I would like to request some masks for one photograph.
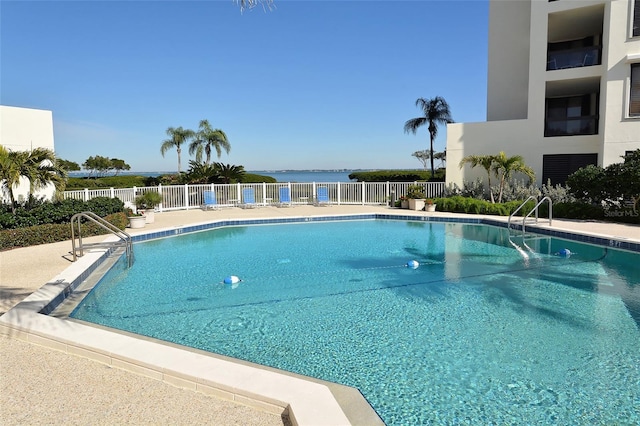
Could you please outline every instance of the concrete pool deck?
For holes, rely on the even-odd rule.
[[[190,380],[208,367],[194,367],[201,361],[201,357],[187,358],[194,371],[179,372],[172,369],[178,355],[170,352],[167,358],[149,355],[151,342],[140,339],[133,339],[142,354],[148,354],[146,362],[159,364],[175,373],[164,376],[146,368],[144,363],[126,363],[118,356],[116,362],[99,351],[68,343],[73,337],[73,326],[57,331],[67,343],[62,344],[0,325],[0,348],[1,358],[0,382],[6,402],[0,410],[0,423],[5,424],[43,423],[148,423],[167,424],[171,423],[256,424],[282,424],[288,422],[303,424],[364,424],[368,422],[356,412],[348,416],[337,407],[335,415],[320,408],[332,405],[332,395],[324,385],[291,377],[300,387],[294,392],[279,394],[294,399],[292,420],[280,416],[291,400],[245,397],[229,388],[222,392],[212,383],[228,380],[226,386],[233,388],[232,382],[244,374],[244,370],[234,370],[234,363],[225,364],[222,369],[201,380],[199,387]],[[0,314],[5,312],[70,268],[70,241],[0,252]],[[324,215],[379,214],[392,214],[449,217],[483,217],[457,214],[414,212],[378,206],[332,206],[328,207],[296,206],[289,208],[266,207],[250,209],[228,208],[215,211],[190,210],[158,213],[154,224],[149,224],[143,229],[126,229],[132,235],[220,220],[233,219],[304,217]],[[597,236],[618,241],[640,242],[640,226],[554,219],[552,229]],[[276,383],[271,375],[265,378],[265,388],[255,391],[270,394],[274,387],[289,387],[292,382]],[[113,338],[112,334],[98,334],[95,345],[100,346]],[[132,341],[126,339],[117,343],[125,353],[131,350]],[[103,236],[84,240],[89,243],[104,241]],[[255,375],[249,375],[247,382],[260,382]],[[13,320],[19,319],[19,310],[13,310]],[[547,228],[546,221],[541,220],[540,227]],[[491,220],[507,220],[490,215]]]

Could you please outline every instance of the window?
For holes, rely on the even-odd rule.
[[[563,154],[543,155],[543,164],[542,183],[546,184],[550,180],[552,185],[560,184],[564,185],[568,177],[579,169],[591,164],[597,165],[597,154],[593,153],[594,154]]]
[[[640,0],[636,0],[634,4],[633,21],[633,29],[632,34],[635,38],[635,36],[640,36]]]
[[[558,42],[548,43],[547,48],[547,70],[553,70],[598,65],[601,63],[601,46],[597,45],[596,40],[602,39],[601,35],[596,36],[590,36],[580,39]]]
[[[560,136],[587,135],[598,134],[598,94],[587,94],[585,95],[568,97],[552,98],[546,98],[545,131],[545,137]]]
[[[629,105],[629,116],[634,117],[640,117],[640,63],[635,64],[631,64],[630,94]],[[636,4],[640,4],[640,0],[636,3]]]

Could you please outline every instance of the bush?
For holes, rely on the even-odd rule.
[[[86,202],[86,207],[84,211],[88,210],[92,212],[101,217],[104,217],[115,213],[122,212],[124,208],[124,203],[118,198],[100,197],[96,197]]]
[[[269,176],[262,175],[249,173],[245,173],[242,178],[242,182],[240,183],[276,183],[277,179],[273,177]]]
[[[426,181],[430,180],[431,175],[429,171],[413,170],[383,170],[381,171],[362,171],[354,172],[349,175],[349,179],[358,181],[359,182],[401,182]],[[435,176],[439,176],[438,171],[437,171]],[[444,176],[443,172],[440,173]]]
[[[424,187],[420,185],[409,185],[408,189],[407,190],[407,198],[414,199],[425,199],[426,197],[424,190]]]
[[[467,181],[463,182],[463,188],[459,188],[455,183],[448,185],[445,190],[443,196],[448,197],[458,196],[474,198],[479,199],[485,199],[484,186],[482,179],[478,178],[476,180],[471,182]]]
[[[602,207],[583,202],[570,202],[566,203],[561,203],[553,204],[553,217],[558,218],[587,219],[602,220],[605,218]],[[544,210],[541,205],[541,213],[548,214],[548,208],[545,203]]]
[[[0,250],[59,242],[71,239],[71,227],[69,222],[65,224],[47,224],[14,229],[0,230]],[[103,235],[110,232],[91,222],[81,224],[82,237],[86,237],[98,235]],[[108,215],[104,219],[116,226],[120,229],[124,230],[128,222],[126,215],[122,212]]]
[[[46,224],[60,224],[69,223],[73,215],[85,211],[91,211],[101,217],[118,212],[123,211],[124,205],[120,199],[104,197],[97,197],[85,202],[81,200],[71,199],[53,202],[44,202],[30,209],[22,207],[17,208],[15,215],[7,211],[0,213],[0,229],[14,229]]]
[[[132,175],[124,175],[120,176],[115,176],[96,178],[68,178],[66,186],[66,190],[77,190],[87,188],[91,189],[100,188],[129,188],[134,187],[156,186],[159,179],[142,176]]]
[[[523,202],[517,200],[499,204],[473,198],[457,196],[435,199],[433,203],[437,204],[439,211],[443,211],[472,214],[480,214],[493,215],[508,216],[516,210]],[[535,205],[534,201],[529,201],[518,213],[526,212],[524,214],[528,213]]]
[[[158,205],[162,203],[163,199],[162,195],[154,190],[148,190],[135,198],[135,203],[137,208],[144,209],[153,209]]]

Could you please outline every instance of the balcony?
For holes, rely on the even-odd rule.
[[[547,58],[547,71],[599,65],[601,64],[601,46],[591,46],[589,47],[584,47],[571,49],[548,51]]]
[[[553,119],[547,118],[545,121],[545,130],[544,137],[565,136],[588,135],[593,135],[598,133],[598,115],[592,116],[585,116],[560,119]]]

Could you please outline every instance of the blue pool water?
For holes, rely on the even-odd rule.
[[[114,268],[74,311],[72,317],[359,388],[387,424],[640,424],[640,271],[637,254],[549,238],[511,244],[506,230],[482,225],[374,220],[225,228],[136,244],[136,260],[132,269]],[[226,276],[238,275],[243,281],[233,286],[222,283]],[[405,267],[410,259],[421,263],[416,270]],[[556,255],[566,247],[573,253],[569,258]]]

